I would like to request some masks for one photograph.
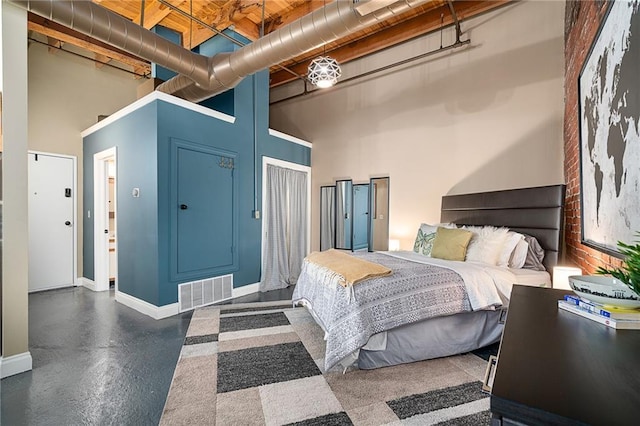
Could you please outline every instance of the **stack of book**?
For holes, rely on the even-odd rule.
[[[640,310],[616,308],[597,304],[572,295],[565,295],[563,300],[558,301],[559,308],[573,313],[603,324],[615,329],[640,329]]]

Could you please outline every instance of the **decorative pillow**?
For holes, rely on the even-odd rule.
[[[437,229],[437,227],[429,225],[423,223],[418,230],[414,245],[413,251],[417,253],[422,254],[426,256],[430,256]]]
[[[464,261],[468,245],[472,237],[473,233],[463,229],[454,229],[438,227],[432,248],[431,257],[450,260]]]
[[[546,271],[546,269],[542,262],[545,254],[543,249],[540,245],[536,238],[532,236],[524,234],[524,238],[528,245],[528,250],[525,262],[522,268],[542,271]]]
[[[509,268],[519,269],[523,267],[525,263],[528,251],[529,246],[524,237],[520,240],[517,244],[513,251],[509,260]]]
[[[463,227],[472,232],[473,236],[468,246],[465,261],[475,261],[485,263],[491,265],[496,265],[500,256],[502,249],[507,237],[508,232],[508,228],[498,228],[491,226],[486,226],[482,227]]]
[[[446,228],[455,228],[455,224],[448,224],[450,223],[443,224],[431,225],[422,223],[418,231],[415,241],[413,251],[417,253],[422,254],[426,256],[431,256],[432,249],[437,230],[439,226]]]
[[[507,234],[507,236],[498,259],[497,265],[501,267],[509,267],[509,261],[518,243],[524,239],[523,235],[515,232],[509,231]]]

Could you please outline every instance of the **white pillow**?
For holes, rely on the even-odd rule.
[[[512,253],[511,257],[508,264],[510,268],[520,269],[524,266],[527,256],[529,246],[527,242],[523,239],[518,242]]]
[[[509,267],[509,261],[513,252],[519,241],[524,240],[524,235],[514,232],[510,231],[507,233],[507,237],[501,251],[497,264],[497,266],[504,267]]]
[[[472,231],[474,234],[467,248],[465,261],[475,261],[485,263],[491,265],[496,265],[498,261],[503,246],[507,237],[508,232],[508,228],[498,228],[491,226],[483,227],[465,227],[465,229]]]

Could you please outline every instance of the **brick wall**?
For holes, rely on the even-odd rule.
[[[599,28],[600,23],[607,9],[607,1],[590,1],[570,0],[566,2],[565,17],[565,105],[564,128],[565,175],[567,184],[565,238],[567,260],[576,264],[583,269],[583,273],[592,274],[598,266],[620,266],[620,260],[581,244],[580,177],[579,133],[578,86],[578,80],[580,71]]]

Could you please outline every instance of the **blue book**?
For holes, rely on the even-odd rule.
[[[558,300],[558,308],[561,310],[565,310],[591,320],[605,325],[611,328],[618,329],[640,329],[640,321],[632,320],[619,320],[607,317],[591,312],[565,300]]]
[[[634,309],[626,309],[600,305],[580,298],[580,297],[573,295],[565,295],[563,299],[567,302],[577,306],[592,313],[608,318],[626,320],[633,320],[640,321],[640,310]]]

